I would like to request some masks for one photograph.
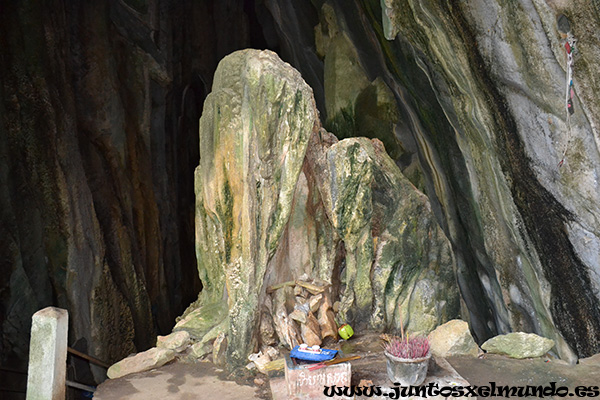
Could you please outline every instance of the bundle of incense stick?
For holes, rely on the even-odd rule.
[[[330,360],[325,361],[308,367],[308,370],[311,371],[322,368],[326,366],[332,365],[348,361],[355,360],[361,358],[361,356],[356,355],[358,356],[354,356],[336,359]]]

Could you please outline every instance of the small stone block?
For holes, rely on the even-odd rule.
[[[176,351],[177,352],[181,352],[189,346],[191,342],[190,335],[187,331],[183,330],[174,332],[166,336],[157,336],[157,342],[156,347],[164,348]]]
[[[325,386],[351,386],[351,364],[347,362],[327,366],[311,371],[307,370],[310,364],[296,365],[290,357],[286,355],[285,372],[285,377],[288,393],[288,398],[293,400],[310,399],[330,399],[324,393]],[[348,397],[338,397],[338,399],[351,399]]]
[[[176,355],[176,351],[169,349],[155,347],[128,357],[112,365],[107,372],[107,376],[111,379],[115,379],[129,374],[151,370],[151,369],[160,367],[174,359]]]

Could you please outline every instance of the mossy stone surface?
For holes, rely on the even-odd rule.
[[[245,364],[247,354],[252,351],[256,342],[257,322],[259,298],[263,292],[263,282],[268,263],[274,254],[290,217],[296,185],[304,160],[308,139],[318,125],[318,117],[311,90],[297,71],[281,61],[276,54],[268,51],[244,50],[229,55],[221,61],[215,75],[212,92],[206,99],[200,125],[200,164],[196,170],[196,244],[199,273],[204,286],[197,303],[198,309],[193,311],[180,322],[180,328],[203,333],[228,316],[227,362],[232,366]]]
[[[505,355],[509,357],[518,359],[540,357],[544,355],[554,347],[555,343],[553,340],[530,333],[518,332],[515,332],[504,335],[500,335],[492,338],[482,344],[481,348],[489,353]]]
[[[459,298],[454,277],[455,266],[449,242],[436,221],[427,198],[410,183],[391,159],[380,141],[363,138],[349,138],[338,142],[326,149],[320,171],[325,207],[338,237],[343,241],[345,249],[345,267],[341,280],[343,288],[338,321],[385,330],[399,331],[401,325],[416,333],[427,333],[444,321],[459,316]]]

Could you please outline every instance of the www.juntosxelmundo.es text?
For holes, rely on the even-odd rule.
[[[493,382],[489,382],[489,385],[475,386],[477,385],[461,386],[457,385],[441,386],[432,382],[427,385],[419,386],[402,386],[396,383],[393,387],[370,386],[325,386],[323,392],[326,397],[340,396],[349,397],[357,396],[374,397],[386,397],[390,399],[396,399],[413,396],[419,396],[425,398],[438,396],[447,397],[503,397],[507,398],[516,397],[537,397],[541,398],[548,397],[600,397],[600,386],[578,386],[571,390],[565,386],[557,386],[556,381],[544,386],[521,386],[497,385]]]

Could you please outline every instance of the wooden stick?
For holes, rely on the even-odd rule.
[[[322,362],[326,365],[332,365],[348,361],[356,360],[361,358],[361,356],[357,355],[356,356],[352,356],[338,359],[329,360]]]
[[[100,366],[107,369],[111,366],[106,363],[93,357],[79,351],[69,347],[68,346],[67,351],[70,353],[87,360],[90,362]]]
[[[270,286],[267,288],[266,292],[269,294],[277,290],[286,286],[293,286],[297,283],[294,281],[288,281],[286,282]]]
[[[307,282],[299,280],[295,280],[295,284],[300,286],[304,288],[310,292],[311,294],[316,295],[320,293],[323,293],[329,285],[329,284],[322,286],[317,285]]]
[[[66,386],[73,387],[84,391],[91,392],[95,392],[96,388],[91,386],[68,380],[66,380]]]
[[[311,371],[322,368],[326,366],[332,365],[344,362],[355,360],[361,358],[361,356],[356,355],[358,356],[354,356],[337,359],[329,360],[319,363],[309,367],[308,370]]]

